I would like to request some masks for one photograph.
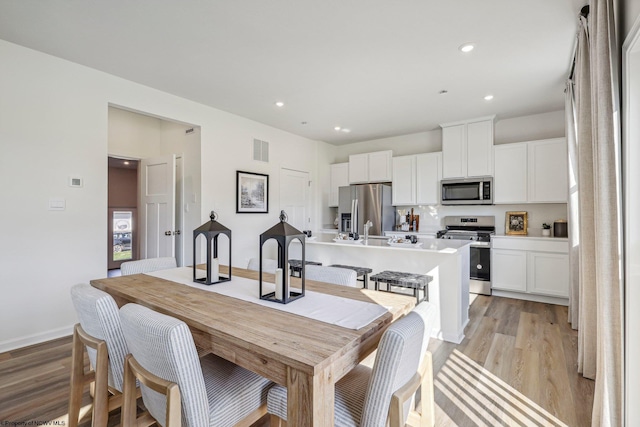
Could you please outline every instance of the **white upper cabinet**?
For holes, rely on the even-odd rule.
[[[537,203],[566,203],[568,199],[568,165],[566,139],[562,138],[553,139],[530,142],[528,153],[529,183],[528,187],[529,193],[529,201]]]
[[[393,190],[392,203],[395,206],[410,205],[434,205],[439,203],[439,192],[441,176],[441,169],[442,153],[436,152],[415,155],[395,157],[393,159]]]
[[[478,176],[493,176],[493,155],[492,150],[494,141],[493,128],[493,119],[467,123],[467,176],[471,177]]]
[[[416,156],[414,155],[409,156],[393,157],[393,169],[392,173],[393,177],[392,182],[392,205],[396,206],[401,205],[416,205]]]
[[[490,117],[454,123],[442,124],[442,178],[461,178],[493,175],[493,116]]]
[[[338,207],[339,201],[339,187],[349,185],[349,163],[339,163],[330,165],[330,184],[329,203],[329,207]]]
[[[368,182],[369,176],[369,165],[368,154],[366,153],[364,154],[350,155],[348,165],[349,165],[348,169],[349,183],[353,184],[358,183],[364,183]]]
[[[499,204],[530,203],[566,203],[568,191],[568,170],[566,144],[564,137],[544,140],[494,146],[494,203]]]
[[[465,177],[467,174],[467,170],[466,166],[467,162],[466,139],[466,125],[458,125],[454,126],[443,127],[442,134],[442,141],[443,169],[442,176],[445,178]]]
[[[392,151],[390,150],[376,152],[359,154],[349,156],[349,182],[352,184],[374,182],[388,182],[392,181]]]
[[[527,172],[528,165],[527,158],[527,151],[528,147],[526,143],[519,143],[515,144],[494,145],[494,204],[527,203],[527,188],[528,183]]]
[[[435,205],[440,203],[440,181],[442,177],[442,152],[416,154],[416,204],[431,205]]]

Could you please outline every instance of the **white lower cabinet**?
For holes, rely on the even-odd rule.
[[[497,289],[501,289],[518,292],[527,292],[527,253],[523,251],[496,249],[492,249],[492,288]]]
[[[509,296],[518,298],[518,293],[524,299],[540,300],[532,297],[538,296],[564,299],[568,298],[569,276],[568,243],[565,239],[559,241],[551,238],[506,237],[499,236],[492,238],[492,288],[495,294],[500,295],[500,291],[510,292]]]
[[[569,274],[569,267],[568,254],[537,252],[528,252],[528,274],[527,281],[530,285],[530,292],[538,294],[568,298]]]

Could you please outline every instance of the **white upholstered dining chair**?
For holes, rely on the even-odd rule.
[[[412,424],[434,426],[433,372],[431,354],[426,350],[435,319],[435,306],[428,302],[422,302],[410,313],[395,322],[384,332],[378,347],[374,364],[372,369],[360,364],[335,384],[335,392],[334,425],[342,427],[349,426],[384,426],[397,427],[404,426],[409,420]],[[268,392],[267,409],[271,416],[271,427],[279,426],[287,417],[287,389],[277,384]],[[419,388],[421,392],[420,414],[414,409],[414,395]]]
[[[182,420],[176,424],[189,427],[214,426],[222,427],[234,426],[241,421],[248,426],[262,417],[266,412],[266,398],[268,390],[272,385],[270,381],[211,353],[199,360],[190,330],[184,322],[136,304],[127,304],[119,310],[125,337],[131,353],[125,367],[125,392],[122,425],[135,425],[136,412],[135,403],[129,391],[136,377],[140,380],[143,400],[148,412],[161,426],[170,427],[168,420]],[[179,417],[167,410],[173,402],[175,411],[175,384],[179,392]],[[146,385],[162,384],[157,390],[164,389],[173,397],[169,399]]]
[[[133,261],[123,262],[120,267],[123,276],[143,273],[166,269],[177,268],[177,263],[175,257],[161,257],[159,258],[151,258]]]
[[[120,397],[123,387],[124,360],[128,350],[121,327],[118,308],[113,298],[108,294],[87,284],[79,284],[71,287],[71,298],[79,319],[79,324],[75,325],[73,336],[71,378],[69,408],[69,426],[74,427],[78,425],[85,384],[94,383],[94,392],[92,410],[93,426],[107,426],[109,406],[112,410],[120,406]],[[84,365],[84,348],[86,348],[93,371],[85,374]]]
[[[273,259],[265,258],[263,261],[263,272],[274,274],[278,265],[277,264],[277,260]],[[259,258],[250,258],[247,268],[248,270],[259,271],[260,266],[260,262]]]
[[[305,275],[306,279],[311,280],[347,286],[354,287],[358,287],[357,282],[357,272],[353,270],[344,268],[313,265],[305,265]]]

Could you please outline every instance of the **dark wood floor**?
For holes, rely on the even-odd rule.
[[[495,297],[478,296],[470,307],[470,322],[466,330],[466,337],[460,346],[432,339],[429,348],[433,352],[436,396],[436,426],[590,426],[594,383],[577,375],[577,334],[568,326],[566,307]],[[67,410],[71,347],[71,337],[57,340],[0,354],[0,423],[60,420],[64,421]],[[119,413],[113,412],[109,425],[119,424]],[[253,427],[265,427],[270,424],[266,418]],[[90,399],[87,392],[84,403],[89,403]],[[91,422],[85,421],[82,426],[89,426]]]

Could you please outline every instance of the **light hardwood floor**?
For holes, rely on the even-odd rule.
[[[478,296],[470,307],[470,322],[466,329],[466,337],[460,346],[432,339],[428,348],[433,352],[437,426],[590,426],[594,382],[583,378],[577,372],[577,333],[568,326],[566,307],[495,297]],[[0,354],[0,422],[45,421],[64,418],[67,409],[71,348],[71,337],[57,340]],[[109,425],[115,425],[120,422],[117,411],[112,414]],[[253,427],[268,427],[269,419],[265,418]],[[87,427],[91,424],[87,421],[81,425]],[[86,392],[85,403],[90,401]]]

